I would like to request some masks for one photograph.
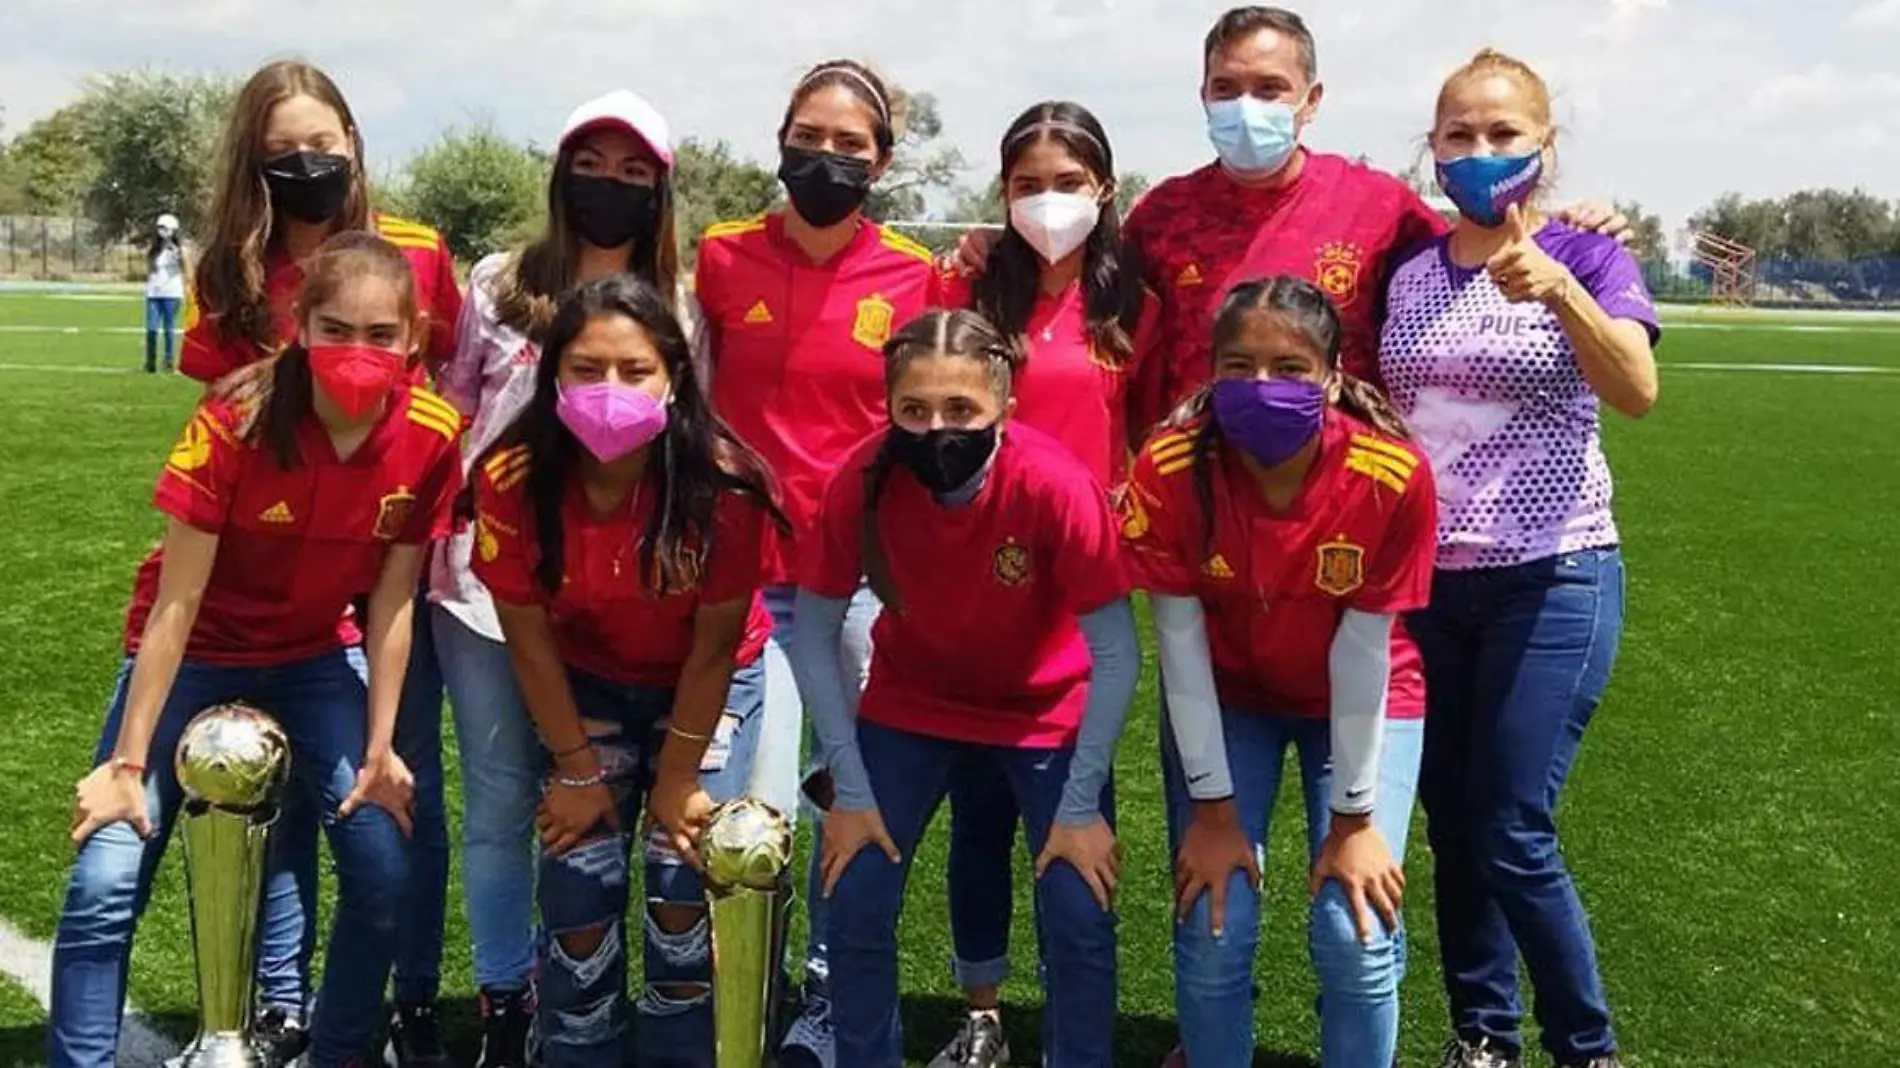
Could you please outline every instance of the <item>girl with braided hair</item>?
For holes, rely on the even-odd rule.
[[[1252,1061],[1252,969],[1260,920],[1260,853],[1266,842],[1287,748],[1298,754],[1310,857],[1309,942],[1321,990],[1321,1064],[1326,1068],[1383,1068],[1391,1063],[1397,1036],[1404,846],[1423,744],[1424,691],[1419,656],[1398,615],[1426,604],[1435,541],[1432,476],[1377,390],[1340,369],[1341,319],[1327,293],[1304,279],[1282,276],[1240,283],[1225,297],[1212,328],[1213,383],[1189,399],[1142,449],[1119,505],[1133,580],[1150,593],[1166,695],[1163,763],[1177,887],[1176,998],[1186,1064],[1241,1065]]]

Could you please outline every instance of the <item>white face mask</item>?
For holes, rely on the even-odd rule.
[[[1096,226],[1100,212],[1100,204],[1092,194],[1064,193],[1052,191],[1019,198],[1010,203],[1010,224],[1047,263],[1057,262],[1084,244]]]

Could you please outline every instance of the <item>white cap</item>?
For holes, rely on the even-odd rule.
[[[170,213],[162,213],[156,220],[155,225],[158,230],[174,233],[179,229],[180,225],[178,218]]]
[[[667,123],[657,110],[643,98],[627,90],[616,90],[582,104],[571,113],[564,125],[558,147],[565,148],[576,137],[586,132],[604,127],[621,129],[643,140],[659,159],[665,169],[671,171],[673,164],[673,148]]]

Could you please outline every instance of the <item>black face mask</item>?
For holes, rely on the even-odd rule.
[[[793,206],[801,218],[814,227],[828,227],[841,221],[862,205],[871,187],[871,162],[858,158],[786,146],[782,150],[782,160],[777,176],[784,183]]]
[[[313,224],[329,222],[340,214],[351,190],[352,170],[350,157],[334,154],[297,151],[264,162],[262,170],[273,207],[294,219]]]
[[[648,244],[657,228],[659,200],[655,187],[634,184],[607,177],[571,175],[566,178],[564,196],[567,221],[586,242],[600,248],[617,248],[630,243]]]
[[[978,429],[943,428],[917,433],[893,425],[889,431],[895,458],[906,466],[926,488],[939,495],[950,493],[970,483],[982,470],[996,449],[998,440],[998,423]]]

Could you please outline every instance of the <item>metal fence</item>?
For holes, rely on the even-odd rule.
[[[36,216],[0,216],[0,276],[50,280],[102,280],[121,281],[144,280],[145,274],[144,250],[105,234],[96,224],[83,218]]]
[[[1758,306],[1820,308],[1900,308],[1900,257],[1882,257],[1853,260],[1811,260],[1780,257],[1762,259],[1755,264],[1742,292],[1748,303]],[[1709,268],[1700,264],[1678,265],[1662,262],[1646,262],[1643,266],[1646,281],[1656,298],[1674,301],[1709,301],[1712,277]]]

